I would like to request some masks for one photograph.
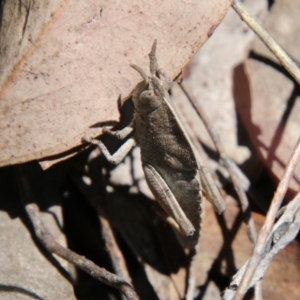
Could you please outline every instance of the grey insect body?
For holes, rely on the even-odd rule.
[[[136,143],[141,149],[142,164],[147,182],[154,196],[169,218],[170,223],[176,228],[175,232],[182,245],[187,248],[192,248],[196,245],[199,238],[201,218],[201,202],[202,198],[199,168],[196,155],[191,142],[171,105],[168,91],[171,82],[161,71],[158,67],[155,54],[156,46],[155,42],[149,55],[150,59],[150,69],[151,75],[147,76],[145,72],[136,66],[132,65],[141,75],[144,80],[137,85],[133,92],[132,97],[135,108],[134,118],[130,126],[120,131],[111,131],[106,129],[105,131],[122,139],[128,135],[132,135],[115,154],[111,155],[101,141],[92,141],[100,147],[103,154],[113,163],[119,163]]]

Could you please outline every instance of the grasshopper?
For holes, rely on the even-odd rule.
[[[172,224],[180,242],[185,248],[194,248],[198,241],[200,235],[202,192],[200,173],[201,166],[193,146],[171,104],[168,92],[172,82],[161,70],[158,66],[156,56],[156,42],[155,40],[149,55],[150,61],[150,76],[136,65],[130,65],[142,76],[143,81],[137,84],[132,93],[132,97],[135,110],[132,122],[122,130],[114,131],[104,128],[103,131],[122,140],[128,137],[125,143],[112,155],[101,141],[92,139],[92,143],[97,144],[108,161],[113,164],[119,164],[131,149],[136,145],[140,146],[141,152],[142,165],[149,188],[167,216],[167,220]]]

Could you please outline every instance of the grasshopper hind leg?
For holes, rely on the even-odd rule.
[[[155,198],[159,203],[166,213],[177,223],[180,230],[181,234],[183,234],[187,237],[192,237],[196,231],[193,225],[190,221],[186,216],[184,212],[181,208],[172,192],[169,188],[164,180],[161,176],[155,169],[154,167],[149,164],[144,162],[143,167],[145,174],[147,182]],[[173,227],[176,228],[176,226]]]

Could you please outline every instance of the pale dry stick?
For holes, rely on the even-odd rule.
[[[278,186],[275,194],[272,200],[270,207],[266,216],[265,223],[261,229],[254,248],[253,253],[251,257],[248,265],[234,299],[237,300],[242,300],[248,289],[249,284],[261,260],[267,239],[271,231],[275,221],[277,213],[281,205],[287,190],[295,168],[300,157],[300,137],[297,142],[294,150],[286,168],[283,177]]]
[[[100,176],[102,176],[100,163],[98,163],[98,159],[93,158],[89,158],[88,172],[87,175],[92,179],[90,184],[86,184],[81,176],[77,174],[71,174],[71,177],[83,195],[85,196],[92,206],[94,206],[97,211],[98,218],[101,224],[101,231],[103,239],[104,240],[106,249],[110,256],[115,273],[120,277],[125,279],[126,281],[131,282],[131,279],[127,269],[124,257],[121,251],[118,246],[111,226],[109,221],[99,203],[99,195],[101,195],[101,192],[99,188],[99,184],[101,180]]]
[[[99,162],[99,156],[96,156],[98,152],[96,148],[89,156],[88,161],[88,165],[85,166],[85,172],[80,175],[75,172],[71,172],[71,177],[81,192],[95,209],[97,210],[97,214],[101,225],[101,231],[107,252],[109,253],[113,268],[117,276],[124,279],[131,284],[131,279],[127,269],[125,260],[123,255],[117,244],[110,222],[100,205],[99,197],[102,193],[101,192],[101,188],[102,176],[102,170],[101,165]],[[82,174],[86,174],[83,177]],[[122,295],[122,299],[125,297]]]
[[[300,85],[300,70],[293,60],[286,53],[276,42],[255,18],[251,14],[245,6],[238,0],[234,0],[232,4],[232,8],[236,11],[241,18],[256,34],[268,48],[276,57],[282,65]]]
[[[123,255],[118,246],[115,238],[110,224],[107,218],[102,215],[104,214],[100,214],[99,217],[100,222],[102,227],[102,236],[105,242],[105,245],[106,249],[110,255],[115,273],[122,278],[123,278],[129,282],[131,282],[131,279],[127,270],[125,260]]]
[[[250,213],[249,202],[247,197],[234,170],[231,164],[234,163],[230,161],[226,153],[218,134],[217,133],[208,118],[206,114],[195,98],[188,91],[184,84],[180,84],[181,87],[184,93],[192,105],[205,126],[217,150],[224,165],[228,172],[233,185],[239,199],[244,216],[245,222],[247,226],[247,231],[250,241],[255,244],[257,237],[257,232],[255,226],[254,220],[252,218]],[[259,282],[255,288],[255,299],[262,299],[261,288],[261,283]]]
[[[202,107],[198,104],[196,99],[190,94],[184,84],[180,84],[181,87],[184,93],[194,108],[200,118],[203,122],[216,148],[219,153],[220,157],[230,176],[232,183],[237,194],[241,204],[242,210],[246,218],[246,223],[248,227],[248,235],[250,240],[255,244],[257,237],[257,233],[253,219],[251,217],[249,207],[249,202],[236,174],[231,165],[233,163],[228,158],[225,151],[220,139],[216,131],[215,131]]]
[[[261,281],[265,274],[270,264],[276,254],[283,249],[290,243],[294,240],[298,233],[300,228],[300,191],[294,198],[293,200],[289,202],[287,206],[284,207],[282,215],[279,218],[274,225],[270,234],[264,250],[263,257],[256,271],[254,276],[251,281],[250,288],[256,284]],[[240,285],[241,280],[247,266],[249,262],[249,259],[233,277],[231,282],[227,288],[223,291],[222,296],[222,300],[232,300],[236,293],[236,287]]]
[[[20,187],[21,197],[24,203],[27,214],[33,226],[36,235],[38,239],[42,244],[50,253],[55,254],[64,259],[70,262],[90,275],[97,280],[109,286],[119,289],[125,296],[129,300],[138,300],[139,298],[130,283],[116,275],[104,269],[99,267],[91,261],[62,246],[57,242],[41,220],[38,207],[33,201],[33,197],[28,179],[20,166],[18,172],[20,183]]]
[[[255,300],[263,300],[262,291],[262,282],[260,281],[255,284],[254,294]]]
[[[216,186],[218,185],[210,169],[204,161],[208,161],[207,156],[204,151],[202,147],[199,143],[192,126],[187,119],[181,112],[181,110],[177,106],[175,102],[173,106],[177,114],[177,115],[183,124],[189,124],[189,126],[184,129],[188,130],[189,137],[192,141],[193,146],[194,146],[198,153],[197,158],[199,165],[201,182],[203,187],[202,188],[205,193],[205,197],[212,203],[215,209],[218,214],[222,214],[226,209],[226,205],[224,200],[220,193],[220,188]]]

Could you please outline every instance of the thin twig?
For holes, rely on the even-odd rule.
[[[240,201],[242,209],[244,213],[245,217],[245,221],[248,227],[248,234],[251,241],[255,243],[257,238],[257,234],[254,222],[250,214],[249,203],[246,195],[231,164],[234,162],[230,161],[226,153],[219,137],[217,133],[211,124],[206,114],[200,105],[198,104],[196,99],[191,95],[182,83],[180,86],[188,99],[203,122],[213,141],[216,148],[219,153],[220,157],[230,176],[232,183]]]
[[[139,299],[131,284],[124,279],[104,269],[99,267],[91,261],[64,247],[57,243],[53,236],[46,227],[40,218],[38,206],[33,202],[33,198],[28,178],[24,173],[21,166],[19,168],[20,188],[21,196],[24,202],[26,211],[31,222],[32,222],[36,236],[49,252],[55,254],[64,259],[70,262],[104,284],[118,289],[130,300],[135,300]]]
[[[101,230],[103,239],[105,243],[106,249],[106,250],[109,254],[113,267],[114,271],[119,277],[124,279],[128,282],[131,283],[131,279],[127,270],[125,262],[124,257],[118,246],[114,236],[113,231],[111,227],[108,219],[104,216],[103,212],[99,207],[98,212],[98,214],[99,220],[101,224]],[[123,293],[122,298],[122,299],[126,298]]]
[[[121,251],[118,246],[110,223],[104,210],[100,204],[99,198],[101,194],[101,184],[98,184],[103,181],[102,169],[99,157],[93,153],[89,156],[88,165],[85,166],[85,170],[84,175],[90,179],[89,184],[87,184],[83,179],[82,173],[78,174],[77,172],[71,172],[71,177],[81,192],[96,210],[101,226],[102,236],[104,240],[107,252],[109,253],[115,273],[122,278],[131,283],[131,279],[127,269],[124,257]]]
[[[282,65],[300,85],[300,71],[296,64],[278,44],[250,13],[246,7],[238,0],[234,0],[232,4],[233,8],[246,23],[257,35],[268,48],[277,58]]]
[[[112,261],[113,266],[114,270],[118,276],[125,279],[129,282],[131,282],[131,279],[127,270],[125,260],[123,255],[118,246],[116,241],[110,224],[108,220],[104,215],[103,212],[99,212],[101,213],[98,213],[102,229],[102,236],[105,242],[106,249],[109,254]]]
[[[267,239],[271,231],[278,211],[281,205],[287,190],[295,168],[300,157],[300,137],[294,150],[286,168],[283,177],[280,182],[278,186],[275,194],[272,200],[271,205],[268,211],[265,222],[263,226],[260,231],[253,253],[240,285],[235,296],[234,300],[242,300],[244,296],[248,289],[249,284],[261,260]]]
[[[201,181],[205,198],[210,201],[213,205],[218,214],[222,214],[226,209],[226,205],[216,181],[210,169],[205,162],[208,161],[208,158],[199,142],[192,125],[189,121],[184,114],[182,114],[180,109],[176,107],[176,102],[174,107],[177,113],[179,118],[183,124],[187,124],[188,125],[186,129],[194,147],[196,148],[197,159],[199,166]]]
[[[263,300],[262,291],[262,283],[263,282],[259,281],[255,284],[254,294],[255,300]]]
[[[229,159],[226,153],[219,136],[215,130],[205,112],[194,97],[189,93],[183,83],[180,86],[204,124],[217,150],[223,163],[229,174],[230,178],[240,202],[244,217],[245,222],[247,226],[247,231],[250,241],[255,244],[257,237],[257,233],[254,221],[251,216],[249,202],[236,173],[232,166],[233,162]],[[258,283],[259,287],[256,287],[255,299],[262,299],[260,283]]]
[[[284,208],[284,212],[277,221],[273,227],[263,252],[262,259],[251,281],[250,287],[262,281],[261,280],[264,276],[266,271],[275,255],[292,241],[294,240],[297,235],[299,231],[300,225],[300,193],[298,193],[290,203]],[[243,275],[249,263],[249,259],[240,270],[234,275],[232,280],[229,286],[225,290],[222,294],[222,300],[232,300],[236,293],[236,287],[239,286]]]

